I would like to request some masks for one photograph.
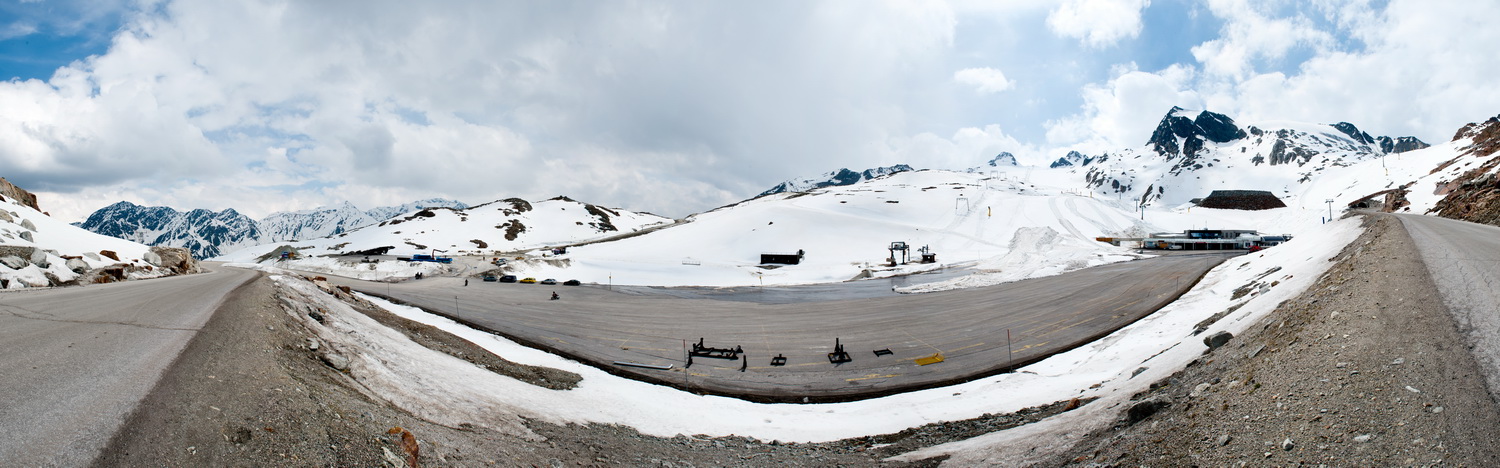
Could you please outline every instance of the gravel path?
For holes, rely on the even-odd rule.
[[[1340,260],[1309,292],[1280,306],[1260,327],[1230,341],[1137,399],[1167,403],[1166,408],[1124,417],[1111,429],[1091,435],[1061,459],[1040,461],[1042,465],[1131,466],[1321,466],[1500,466],[1500,411],[1488,394],[1480,371],[1399,220],[1387,215],[1366,220],[1367,232],[1340,254]]]

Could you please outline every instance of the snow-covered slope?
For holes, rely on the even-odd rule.
[[[894,269],[886,267],[891,242],[907,242],[914,260],[921,255],[915,250],[927,245],[943,264],[970,262],[1007,253],[1015,233],[1022,228],[1046,229],[1078,242],[1065,244],[1080,253],[1074,267],[1121,255],[1125,251],[1093,240],[1097,236],[1145,230],[1128,210],[1120,209],[1103,200],[1065,194],[1054,188],[1038,188],[1017,181],[966,172],[926,170],[905,172],[852,185],[821,188],[804,193],[773,194],[693,216],[687,222],[636,237],[570,249],[565,267],[554,262],[515,266],[526,276],[573,278],[600,283],[662,285],[705,285],[712,286],[813,283],[850,280],[858,276],[881,276],[942,266],[913,264]],[[793,253],[806,252],[800,264],[768,269],[757,266],[762,253]]]
[[[396,216],[421,210],[427,208],[443,208],[466,209],[469,205],[459,201],[441,198],[431,198],[412,202],[397,206],[387,206],[374,208],[364,212],[373,220],[370,224],[389,219]],[[301,237],[298,239],[307,239],[330,235],[334,233],[328,233],[321,236]]]
[[[90,270],[122,263],[144,269],[148,264],[142,259],[148,256],[149,247],[138,243],[93,233],[52,218],[7,196],[0,204],[0,288],[13,289],[59,285],[77,280]],[[131,271],[126,274],[131,278],[160,275],[149,271]]]
[[[462,209],[440,208],[422,210],[349,232],[311,240],[292,242],[305,255],[319,255],[361,251],[389,246],[393,255],[408,255],[436,250],[459,255],[497,255],[502,253],[565,245],[636,231],[648,227],[668,223],[673,220],[650,214],[601,207],[560,197],[532,204],[521,199],[507,199]],[[252,261],[285,243],[267,243],[223,255],[218,260],[243,262]]]

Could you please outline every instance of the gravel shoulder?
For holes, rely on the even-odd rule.
[[[1337,264],[1304,294],[1279,306],[1261,325],[1217,348],[1136,399],[1158,403],[1138,405],[1140,412],[1123,416],[1113,427],[1089,435],[1063,457],[1038,461],[1038,465],[1163,466],[1323,465],[1334,466],[1500,466],[1500,411],[1486,388],[1478,366],[1443,303],[1408,234],[1396,217],[1378,216],[1366,218],[1366,232],[1339,255]]]

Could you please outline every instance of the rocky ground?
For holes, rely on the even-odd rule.
[[[1039,465],[1142,466],[1500,466],[1500,410],[1487,392],[1477,365],[1465,346],[1400,221],[1390,216],[1378,216],[1366,221],[1368,231],[1341,253],[1339,263],[1302,296],[1282,304],[1262,325],[1218,348],[1137,398],[1140,402],[1112,428],[1091,435],[1062,458],[1039,461]]]
[[[1151,466],[1321,465],[1340,466],[1440,465],[1449,466],[1500,466],[1500,416],[1398,220],[1381,217],[1369,222],[1369,231],[1340,255],[1341,261],[1308,293],[1284,304],[1260,326],[1209,353],[1138,399],[1148,403],[1110,429],[1092,434],[1061,458],[1036,461],[1038,465]],[[652,437],[621,426],[563,426],[531,421],[526,426],[543,439],[532,440],[472,426],[450,427],[429,423],[372,396],[309,345],[310,332],[283,309],[273,283],[264,277],[237,290],[170,369],[97,462],[105,466],[408,466],[406,447],[417,447],[417,463],[430,466],[927,466],[942,463],[936,459],[905,465],[881,461],[899,453],[1033,422],[1088,402],[1067,401],[1015,413],[915,428],[900,433],[815,444],[765,442],[735,437]],[[407,321],[352,300],[358,310],[432,348],[539,385],[566,388],[576,382],[576,375],[510,363],[440,330]]]

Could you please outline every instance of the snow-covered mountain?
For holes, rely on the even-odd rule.
[[[987,166],[991,167],[1014,166],[1018,166],[1019,164],[1017,160],[1013,154],[1008,152],[1001,152],[994,157],[994,158],[987,162]]]
[[[913,167],[903,164],[898,164],[893,166],[879,167],[857,172],[844,168],[811,178],[789,180],[781,183],[763,192],[759,196],[788,192],[803,192],[818,188],[849,185],[898,173],[912,171]]]
[[[1371,137],[1346,121],[1330,125],[1280,121],[1259,122],[1243,128],[1228,116],[1208,111],[1193,113],[1175,106],[1160,122],[1149,141],[1142,146],[1090,158],[1065,157],[1052,166],[1083,171],[1087,186],[1099,193],[1135,201],[1140,204],[1173,206],[1206,196],[1213,190],[1265,190],[1282,197],[1294,195],[1300,185],[1308,182],[1324,171],[1427,147],[1426,143],[1412,137]]]
[[[181,213],[169,207],[145,207],[122,201],[98,210],[77,226],[92,232],[154,246],[184,247],[190,250],[196,258],[205,258],[220,254],[222,249],[253,244],[262,234],[256,221],[229,208],[216,213],[202,208]]]
[[[54,219],[39,210],[35,196],[0,179],[0,229],[0,289],[17,289],[145,278],[190,272],[196,269],[196,264],[184,264],[185,253],[156,249],[138,243],[90,232]]]
[[[444,208],[465,209],[470,206],[460,201],[439,198],[431,198],[412,202],[397,206],[389,206],[373,208],[364,212],[373,220],[370,225],[403,214],[418,211],[425,208]],[[318,236],[307,236],[297,237],[297,239],[307,239],[332,235],[332,232]]]
[[[93,232],[152,245],[188,248],[196,258],[209,258],[243,247],[265,243],[318,238],[342,233],[380,222],[393,216],[430,207],[468,207],[463,202],[434,198],[396,206],[380,207],[364,212],[348,202],[334,206],[294,212],[278,212],[258,221],[245,216],[232,209],[226,209],[217,213],[202,209],[180,212],[168,207],[146,207],[123,201],[96,211],[85,221],[76,225]]]
[[[672,223],[671,219],[650,214],[603,207],[575,201],[564,196],[534,203],[515,198],[501,200],[465,208],[429,208],[394,217],[374,225],[321,238],[292,242],[305,255],[321,255],[363,251],[391,246],[390,254],[407,255],[435,250],[452,254],[495,255],[550,246],[562,246],[636,231],[649,227]],[[258,257],[274,250],[286,242],[271,242],[230,253],[218,259],[228,261],[254,261]]]

